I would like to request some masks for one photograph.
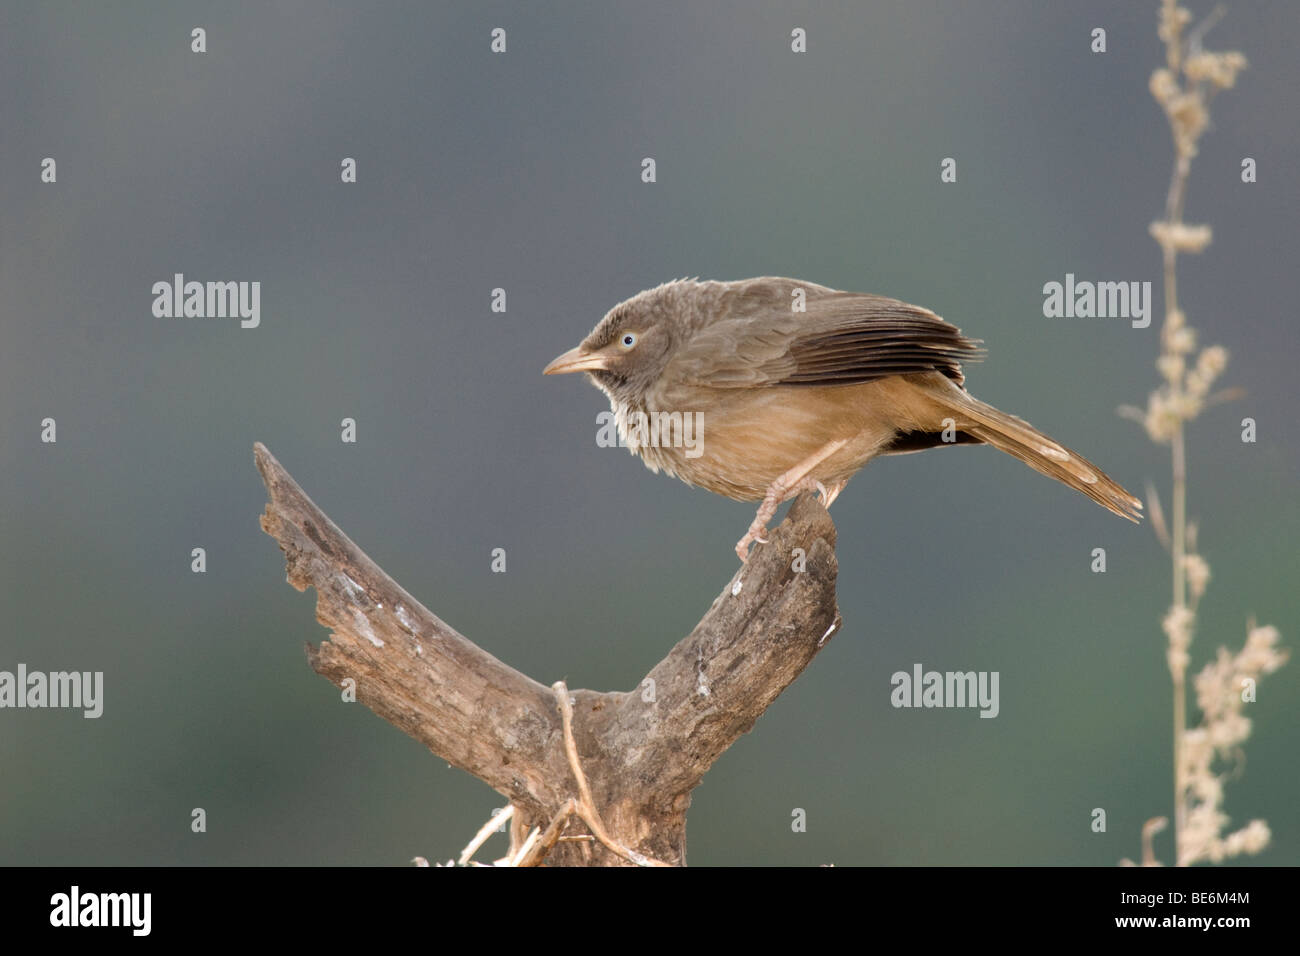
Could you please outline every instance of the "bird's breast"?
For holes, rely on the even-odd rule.
[[[844,441],[843,447],[812,470],[811,476],[826,483],[845,481],[895,438],[897,421],[906,421],[906,412],[898,410],[896,379],[844,387],[801,387],[733,388],[677,387],[670,390],[650,390],[641,404],[614,402],[615,419],[622,441],[654,471],[662,470],[687,482],[731,498],[749,501],[761,499],[774,480],[836,441]]]

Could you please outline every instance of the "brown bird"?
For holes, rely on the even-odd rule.
[[[817,490],[828,507],[856,472],[877,455],[910,453],[948,444],[987,443],[1077,490],[1118,515],[1136,521],[1142,503],[1086,459],[1016,418],[976,399],[965,390],[961,361],[982,358],[981,345],[930,311],[890,298],[837,290],[788,278],[763,277],[729,282],[677,280],[643,292],[613,307],[580,344],[549,363],[543,374],[585,372],[609,396],[621,439],[651,468],[736,500],[761,501],[756,517],[735,548],[743,562],[753,541],[765,541],[766,525],[782,502],[808,490]]]

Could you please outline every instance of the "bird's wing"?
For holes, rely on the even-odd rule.
[[[665,370],[665,376],[692,385],[725,388],[781,385],[814,386],[856,385],[895,375],[940,371],[959,385],[964,382],[960,361],[982,358],[980,343],[962,335],[959,329],[927,310],[897,300],[872,295],[843,292],[807,285],[806,312],[792,312],[790,291],[766,287],[738,294],[722,317],[699,329],[680,347]]]

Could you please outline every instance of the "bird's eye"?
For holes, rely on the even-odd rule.
[[[623,349],[631,349],[637,344],[637,336],[633,333],[629,332],[621,335],[620,344]]]

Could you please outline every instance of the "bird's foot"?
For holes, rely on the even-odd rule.
[[[821,497],[821,502],[824,508],[828,509],[838,496],[848,481],[831,482],[833,483],[826,485],[817,480],[816,485]]]
[[[845,485],[844,481],[834,482],[829,485],[808,476],[791,488],[789,494],[793,496],[807,492],[816,492],[820,497],[823,507],[829,508]]]
[[[767,543],[767,523],[774,515],[784,497],[784,490],[775,483],[768,491],[759,507],[755,516],[747,532],[736,545],[736,552],[743,563],[747,561],[750,544],[754,542]]]
[[[804,479],[792,490],[795,495],[807,492],[817,492],[820,496],[823,506],[825,506],[831,495],[824,483],[816,479],[809,477]]]
[[[745,536],[737,543],[736,552],[743,563],[747,561],[749,546],[754,541],[765,543],[766,523],[771,519],[782,502],[804,491],[817,490],[822,496],[823,506],[828,508],[844,485],[844,481],[832,483],[828,486],[813,478],[809,474],[816,466],[830,457],[847,443],[847,439],[838,439],[828,443],[811,456],[776,478],[768,487],[753,522]]]
[[[735,550],[742,563],[746,562],[751,543],[767,543],[768,538],[764,537],[768,532],[764,524],[756,520],[737,544]]]

